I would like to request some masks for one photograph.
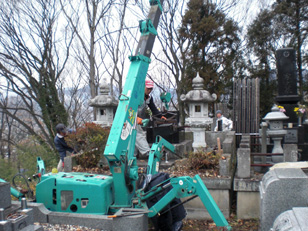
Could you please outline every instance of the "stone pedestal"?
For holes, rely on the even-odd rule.
[[[201,150],[205,149],[207,145],[206,146],[205,137],[205,128],[203,127],[195,127],[193,126],[192,125],[191,130],[193,133],[193,141],[192,145],[194,152],[196,152],[201,149]]]

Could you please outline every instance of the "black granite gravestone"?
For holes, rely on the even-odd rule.
[[[296,60],[296,54],[294,49],[290,48],[285,48],[276,50],[276,61],[278,80],[278,95],[276,99],[280,106],[283,106],[286,110],[285,114],[290,118],[283,122],[288,123],[294,123],[296,124],[298,120],[295,111],[294,113],[294,108],[296,107],[298,102],[300,98],[297,92],[297,83]]]

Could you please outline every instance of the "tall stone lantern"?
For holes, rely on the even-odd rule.
[[[281,145],[281,141],[283,138],[287,133],[287,131],[283,129],[283,120],[287,120],[289,117],[284,114],[284,113],[280,111],[277,105],[274,105],[271,110],[263,119],[263,120],[267,121],[269,125],[269,130],[268,128],[267,135],[273,140],[274,144],[274,146],[272,150],[272,153],[283,153],[283,149]],[[272,161],[275,163],[279,162],[283,162],[283,156],[272,156]]]
[[[95,123],[100,124],[103,126],[111,126],[112,124],[116,109],[118,104],[118,100],[117,100],[112,96],[109,95],[110,90],[109,86],[105,83],[104,83],[100,85],[100,94],[90,100],[89,105],[95,108],[96,108],[96,119]]]
[[[193,90],[189,91],[186,95],[181,95],[180,98],[182,101],[187,103],[189,107],[189,116],[185,120],[186,125],[190,126],[190,128],[193,133],[193,143],[192,145],[195,152],[196,152],[198,148],[206,148],[205,131],[211,131],[211,124],[213,123],[213,119],[209,117],[208,107],[208,103],[213,102],[217,99],[217,95],[215,94],[210,95],[210,93],[203,89],[204,80],[199,76],[198,72],[197,75],[193,80],[192,83]]]

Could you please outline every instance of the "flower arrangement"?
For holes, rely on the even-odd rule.
[[[298,117],[303,117],[303,116],[307,109],[305,105],[301,105],[301,103],[299,106],[294,108],[294,113],[295,111]]]
[[[285,113],[286,111],[284,107],[282,106],[278,106],[280,112],[281,112]]]

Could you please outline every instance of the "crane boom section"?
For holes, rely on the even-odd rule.
[[[108,161],[111,172],[113,176],[114,188],[114,202],[113,209],[116,210],[121,207],[127,207],[131,206],[131,200],[135,193],[135,182],[138,178],[138,168],[135,157],[133,155],[135,146],[136,132],[136,122],[138,106],[142,104],[144,99],[144,93],[145,81],[150,61],[150,57],[153,47],[157,28],[161,14],[161,2],[158,0],[150,0],[150,11],[148,15],[148,19],[139,22],[139,26],[141,35],[137,48],[135,56],[130,57],[131,63],[126,79],[122,94],[120,95],[118,108],[117,109],[108,139],[104,153],[104,155]]]

